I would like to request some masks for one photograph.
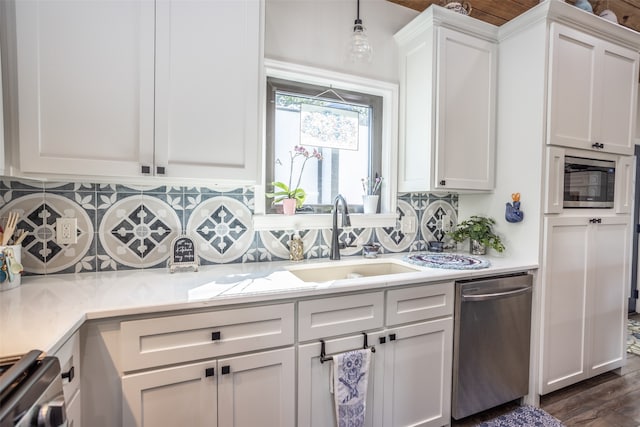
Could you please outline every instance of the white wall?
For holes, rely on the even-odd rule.
[[[546,51],[545,46],[546,29],[544,24],[537,24],[500,43],[499,77],[497,107],[496,188],[491,195],[459,195],[458,221],[462,221],[472,215],[489,215],[497,221],[496,231],[502,236],[507,250],[505,255],[528,263],[539,263],[543,215],[543,178],[546,173],[543,169],[544,142],[545,68]],[[510,223],[505,220],[505,204],[511,201],[511,193],[521,193],[521,209],[524,213],[524,221],[517,223]],[[521,46],[527,46],[526,52]]]
[[[351,63],[347,55],[347,48],[356,15],[356,0],[266,0],[265,21],[265,57],[268,58],[358,75],[390,82],[398,82],[397,50],[392,35],[417,16],[418,12],[385,0],[360,0],[360,17],[367,30],[373,49],[373,57],[371,63]]]

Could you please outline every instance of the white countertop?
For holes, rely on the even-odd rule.
[[[346,257],[339,261],[320,259],[297,262],[276,262],[203,266],[198,272],[186,271],[171,273],[162,269],[23,277],[21,286],[0,293],[0,357],[23,354],[35,348],[48,352],[56,351],[86,320],[196,308],[304,297],[359,290],[376,289],[405,284],[460,279],[534,269],[538,266],[506,259],[485,257],[492,263],[489,268],[474,270],[452,270],[413,266],[419,270],[415,272],[323,282],[304,282],[285,269],[289,267],[311,264],[330,267],[336,265],[367,261],[357,257]],[[400,262],[405,254],[395,254],[378,257]]]

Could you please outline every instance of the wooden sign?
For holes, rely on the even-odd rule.
[[[179,268],[193,268],[194,271],[198,271],[198,260],[196,252],[196,247],[193,239],[185,235],[180,235],[173,240],[171,244],[171,255],[168,264],[170,272],[172,273]]]

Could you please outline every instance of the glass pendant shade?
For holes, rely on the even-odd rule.
[[[366,28],[363,26],[362,21],[359,16],[359,0],[357,0],[357,16],[354,24],[349,47],[349,57],[352,62],[367,62],[371,61],[372,55],[372,48],[366,33]]]

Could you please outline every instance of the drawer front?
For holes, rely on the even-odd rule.
[[[443,283],[431,285],[431,284],[420,286],[400,289],[388,290],[387,299],[386,325],[394,325],[425,320],[438,317],[452,315],[454,308],[454,282]]]
[[[379,328],[383,326],[383,317],[384,297],[382,292],[361,294],[305,301],[299,302],[299,314],[298,327],[299,341],[304,341],[340,335]]]
[[[54,354],[59,360],[63,377],[62,382],[65,401],[69,402],[77,392],[80,386],[80,350],[79,333],[75,332]]]
[[[133,370],[220,356],[273,347],[294,344],[294,303],[284,304],[174,316],[121,322],[122,364],[124,372]]]

